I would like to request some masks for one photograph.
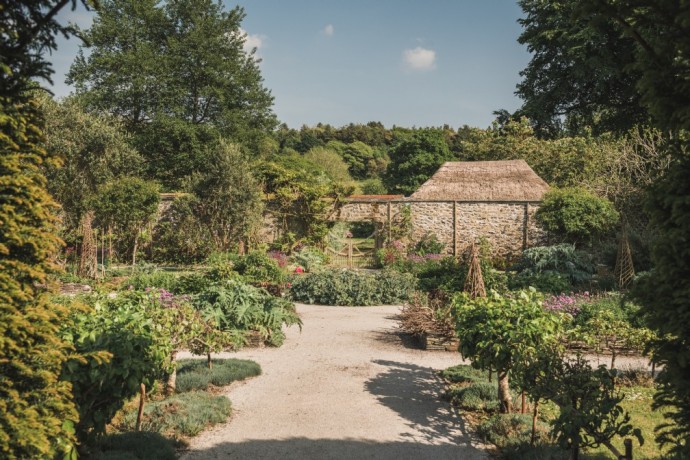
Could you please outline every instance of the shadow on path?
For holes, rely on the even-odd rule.
[[[206,449],[191,452],[182,456],[182,460],[213,459],[316,459],[349,460],[372,459],[394,460],[415,459],[460,459],[469,460],[486,458],[483,452],[470,447],[460,447],[452,445],[432,445],[409,442],[375,442],[366,440],[350,439],[323,439],[289,438],[282,440],[252,440],[236,443],[222,443]]]
[[[443,385],[433,369],[412,364],[381,360],[376,360],[374,363],[387,367],[385,371],[365,383],[366,390],[376,397],[379,402],[397,413],[406,420],[407,425],[414,430],[422,434],[426,442],[467,443],[469,438],[464,420],[453,411],[448,403],[439,400],[444,390]]]

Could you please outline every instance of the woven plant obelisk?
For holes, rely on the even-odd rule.
[[[626,225],[623,224],[622,229],[622,233],[619,245],[614,272],[614,276],[619,288],[624,289],[629,285],[635,275],[633,263],[627,232]]]
[[[93,214],[89,212],[82,217],[81,224],[81,228],[83,237],[82,241],[80,258],[78,268],[78,272],[79,276],[86,277],[94,279],[98,277],[97,260],[97,242],[94,238],[92,224],[93,218]]]
[[[478,247],[473,243],[470,250],[470,256],[468,272],[464,286],[464,291],[468,293],[471,298],[486,297],[486,292],[480,264]]]

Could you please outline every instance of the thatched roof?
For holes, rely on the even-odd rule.
[[[549,189],[548,184],[533,171],[524,160],[501,161],[447,162],[409,198],[414,201],[487,201],[530,202],[541,201],[543,194]]]
[[[404,198],[404,195],[351,195],[346,198],[350,201],[391,201],[400,199]]]

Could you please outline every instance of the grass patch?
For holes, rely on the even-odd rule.
[[[218,386],[225,386],[235,381],[243,380],[249,377],[260,375],[261,371],[259,364],[253,361],[234,359],[216,359],[212,360],[212,369],[208,369],[206,360],[192,359],[188,359],[178,361],[177,368],[177,380],[176,385],[178,394],[194,390],[207,389],[209,385]]]
[[[134,432],[114,434],[108,435],[99,440],[93,453],[89,458],[93,460],[175,460],[177,457],[172,441],[157,433],[143,432]]]
[[[231,414],[231,404],[229,399],[224,396],[216,396],[202,391],[194,391],[178,394],[160,401],[152,401],[146,404],[142,424],[142,430],[157,433],[177,440],[195,436],[202,432],[203,430],[216,424],[225,422]],[[135,430],[137,412],[134,406],[122,417],[117,427],[121,431],[126,432]]]

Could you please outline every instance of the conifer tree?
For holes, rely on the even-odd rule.
[[[59,381],[60,371],[68,356],[69,348],[58,336],[57,332],[65,312],[49,302],[45,286],[53,266],[51,261],[60,244],[55,232],[55,204],[46,191],[46,185],[41,166],[52,161],[52,156],[41,147],[43,120],[32,90],[35,86],[31,78],[50,76],[50,68],[43,58],[43,52],[56,47],[55,34],[68,34],[69,30],[55,20],[57,13],[68,4],[76,6],[77,0],[21,0],[0,6],[0,458],[51,458],[70,449],[74,440],[73,425],[77,418],[69,383]]]

